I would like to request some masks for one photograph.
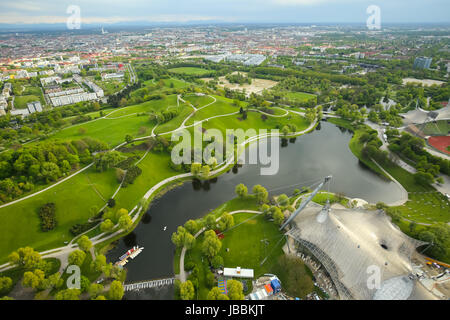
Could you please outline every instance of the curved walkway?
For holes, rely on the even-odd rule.
[[[315,121],[311,123],[309,127],[304,130],[286,135],[271,133],[267,133],[251,137],[244,141],[240,146],[243,147],[250,143],[263,138],[284,136],[287,137],[297,136],[308,132],[316,126],[318,120],[316,118]],[[195,176],[191,173],[186,173],[176,176],[170,177],[162,181],[150,188],[144,196],[144,200],[148,200],[154,193],[165,185],[181,179],[192,177]],[[0,208],[5,207],[32,197],[50,189],[91,167],[95,163],[91,163],[83,169],[60,181],[38,192],[28,196],[0,206]],[[74,248],[72,243],[75,238],[67,245],[62,247],[49,250],[41,253],[42,256],[51,253],[53,258],[59,255],[65,256],[68,249],[70,251]],[[122,230],[118,230],[112,234],[102,233],[91,239],[94,245],[114,237],[123,232]],[[233,152],[233,156],[224,163],[220,164],[218,168],[210,173],[210,177],[220,173],[228,168],[228,166],[234,162],[235,158]],[[136,207],[129,213],[131,215],[136,210],[138,210],[137,214],[133,217],[132,221],[133,223],[137,220],[143,207]],[[202,120],[201,122],[207,121],[214,118],[235,114],[240,112],[238,110],[236,113],[214,116],[210,118]],[[124,142],[110,150],[115,150],[128,143]],[[0,266],[0,270],[8,268],[9,263]],[[142,140],[154,136],[150,136],[134,139],[134,141]],[[179,128],[162,134],[168,134],[181,129]],[[120,187],[116,190],[115,195],[119,191]],[[191,125],[186,127],[187,128],[195,125]],[[106,234],[107,236],[103,238]]]

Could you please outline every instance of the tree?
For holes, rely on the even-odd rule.
[[[94,300],[107,300],[105,296],[101,295],[97,296]]]
[[[82,265],[84,261],[86,256],[85,252],[84,252],[80,250],[75,250],[69,254],[68,261],[70,265],[75,265],[80,266]]]
[[[195,242],[195,237],[191,234],[188,232],[186,232],[184,236],[184,247],[187,249],[191,249],[193,246]]]
[[[196,221],[192,220],[188,220],[185,224],[184,227],[189,233],[193,234],[193,235],[197,233],[199,229],[198,223]]]
[[[222,244],[221,243],[216,234],[213,230],[209,230],[205,232],[204,238],[202,246],[202,251],[205,256],[211,261],[217,254],[220,250]]]
[[[210,166],[208,165],[204,165],[201,169],[201,176],[203,179],[207,179],[209,177],[210,173]]]
[[[66,290],[59,291],[55,296],[55,300],[79,300],[79,295],[80,297],[81,291],[78,289],[64,289]]]
[[[113,222],[111,220],[107,219],[101,223],[100,228],[101,232],[111,232],[113,230],[114,226]]]
[[[91,299],[96,298],[102,293],[104,289],[103,285],[95,283],[92,283],[89,288],[88,291],[91,298]]]
[[[202,167],[201,163],[192,163],[191,168],[191,173],[195,176],[199,176],[201,172],[202,168]]]
[[[60,288],[64,283],[63,279],[61,278],[61,274],[58,272],[56,272],[48,277],[49,282],[49,286],[52,288]]]
[[[244,300],[243,287],[242,283],[240,281],[234,280],[228,280],[227,282],[227,286],[228,296],[230,300]]]
[[[26,269],[31,269],[35,267],[41,260],[41,255],[32,248],[30,247],[23,247],[25,248],[20,248],[16,251],[12,252],[9,256],[9,261],[13,264],[17,265]]]
[[[125,136],[125,140],[127,143],[131,143],[133,140],[133,136],[128,134]]]
[[[108,294],[109,299],[112,300],[121,300],[124,294],[124,289],[122,283],[119,281],[115,280],[111,283],[110,288]]]
[[[212,215],[207,215],[205,219],[205,225],[206,229],[215,229],[217,226],[216,218]]]
[[[36,268],[33,272],[29,271],[25,272],[22,281],[22,285],[25,287],[29,287],[35,289],[44,289],[45,287],[45,273],[41,270]]]
[[[208,270],[206,278],[206,283],[207,287],[212,288],[213,288],[216,282],[214,272],[213,274],[210,270],[209,272]]]
[[[88,291],[91,284],[90,280],[85,276],[83,275],[81,275],[80,282],[80,288],[82,293],[84,293]]]
[[[195,296],[195,289],[193,283],[189,280],[187,280],[187,281],[180,284],[180,298],[183,300],[192,300]]]
[[[108,207],[113,208],[115,205],[116,204],[115,199],[111,199],[113,198],[109,199],[107,203],[108,205]]]
[[[255,185],[252,190],[256,197],[259,203],[266,203],[268,199],[268,193],[266,189],[263,186],[259,185]]]
[[[274,219],[274,223],[280,226],[281,226],[284,221],[284,215],[280,209],[281,208],[275,207],[275,209],[272,213],[272,218]]]
[[[96,272],[101,272],[103,268],[106,264],[106,258],[104,255],[100,254],[96,256],[95,260],[91,262],[91,270],[95,271]]]
[[[224,266],[224,261],[222,257],[218,255],[217,255],[212,259],[211,264],[213,268],[218,269]]]
[[[207,300],[229,300],[228,296],[222,293],[218,287],[213,287],[209,292],[207,296]]]
[[[177,229],[177,232],[174,232],[171,237],[172,242],[178,247],[183,247],[185,242],[185,235],[187,232],[185,228],[181,226],[180,225]]]
[[[276,200],[277,204],[281,207],[284,207],[289,205],[289,199],[287,195],[286,194],[282,194],[278,196]]]
[[[129,230],[133,223],[131,217],[128,215],[124,215],[120,217],[118,223],[120,228],[125,230]]]
[[[9,292],[9,291],[12,287],[12,279],[8,277],[0,277],[0,296],[4,295]]]
[[[243,184],[242,183],[238,185],[237,185],[235,189],[235,193],[241,198],[245,198],[247,196],[248,192],[248,191],[247,187]]]
[[[92,246],[92,243],[86,235],[82,235],[77,242],[78,245],[80,249],[86,252],[90,250]]]
[[[219,227],[221,231],[222,231],[226,230],[234,226],[234,219],[232,215],[227,212],[225,212],[221,217],[219,221]]]

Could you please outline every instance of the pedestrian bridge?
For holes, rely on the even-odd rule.
[[[174,283],[175,278],[168,278],[166,279],[159,279],[128,284],[124,285],[124,290],[127,291],[131,291],[150,288],[160,287],[164,286],[171,285]]]

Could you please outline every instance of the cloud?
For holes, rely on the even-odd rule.
[[[274,4],[278,5],[295,6],[311,6],[329,3],[348,2],[345,0],[271,0]]]
[[[9,9],[16,10],[34,12],[42,11],[42,6],[39,5],[30,1],[25,1],[19,2],[21,1],[11,2],[5,3],[1,5],[4,6]]]

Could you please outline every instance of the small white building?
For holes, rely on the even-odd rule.
[[[223,273],[225,277],[229,277],[246,278],[254,278],[254,270],[252,269],[242,269],[241,267],[238,267],[234,268],[224,268],[224,273]]]

